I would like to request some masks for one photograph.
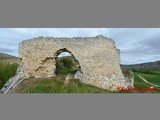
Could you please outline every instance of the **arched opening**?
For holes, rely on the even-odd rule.
[[[76,74],[80,72],[78,71],[81,71],[81,67],[78,61],[77,59],[76,61],[76,59],[72,53],[65,48],[63,49],[58,50],[55,54],[56,66],[55,74],[58,75],[62,75],[66,76],[69,75],[71,79],[74,79]],[[75,77],[79,79],[81,78]]]

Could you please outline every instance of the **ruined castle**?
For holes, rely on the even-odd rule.
[[[64,38],[42,37],[34,38],[30,40],[26,40],[21,42],[19,45],[19,52],[21,60],[21,63],[19,67],[19,72],[16,74],[22,73],[24,74],[20,76],[32,77],[33,76],[36,78],[46,78],[51,77],[57,75],[55,74],[56,66],[56,59],[58,55],[62,52],[68,52],[72,55],[73,55],[76,61],[78,61],[80,67],[79,69],[74,76],[74,78],[78,79],[83,83],[89,84],[100,88],[111,90],[117,90],[117,87],[125,87],[125,88],[134,86],[133,85],[133,81],[131,80],[126,79],[123,74],[120,67],[120,50],[116,48],[115,43],[113,40],[101,35],[99,35],[95,37],[82,37]]]

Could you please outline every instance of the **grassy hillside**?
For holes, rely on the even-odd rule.
[[[19,84],[13,92],[18,93],[116,93],[118,92],[113,92],[95,87],[93,86],[84,84],[80,82],[76,79],[73,79],[73,76],[80,67],[78,63],[70,56],[68,57],[69,56],[65,57],[61,57],[57,59],[56,68],[56,72],[57,76],[47,79],[40,79],[30,78],[25,80]],[[149,84],[144,82],[138,75],[140,75],[146,79],[148,81],[155,84],[160,85],[160,70],[158,69],[133,69],[134,75],[134,87],[139,88],[138,93],[150,93],[147,91],[143,91],[139,89],[143,87],[146,88],[150,88],[152,85]],[[14,63],[7,63],[3,61],[4,62],[0,62],[0,87],[2,87],[8,79],[14,75],[16,71],[18,64]],[[121,66],[123,74],[127,77],[131,77],[131,70],[122,66]],[[157,88],[156,93],[160,93],[160,88]],[[68,75],[70,75],[70,79],[68,80],[66,79]],[[128,92],[124,92],[127,93],[133,93],[130,91]]]
[[[154,85],[151,85],[145,82],[139,77],[137,76],[139,75],[141,76],[149,82],[160,86],[160,69],[156,69],[152,68],[150,69],[142,69],[136,70],[138,69],[133,69],[134,73],[134,78],[135,76],[134,81],[135,79],[134,83],[135,87],[139,88],[146,87],[144,88],[148,88]],[[157,93],[160,93],[160,88],[158,87],[153,86],[158,90],[154,91]]]
[[[23,81],[16,89],[14,92],[19,93],[108,93],[111,91],[101,89],[96,87],[90,86],[92,85],[87,85],[80,82],[78,81],[80,80],[73,79],[69,80],[66,84],[65,79],[65,77],[59,76],[58,77],[54,77],[48,80],[44,79],[35,79],[31,78]]]
[[[137,74],[138,74],[144,78],[148,81],[154,84],[159,85],[160,85],[160,74],[149,74],[137,72]]]
[[[14,56],[8,55],[9,54],[0,53],[0,62],[6,62],[15,63],[19,64],[20,63],[20,59]]]
[[[19,62],[20,64],[20,59],[16,57],[2,53],[0,53],[0,90],[9,79],[10,78],[14,76],[16,72]]]
[[[57,67],[56,71],[57,75],[58,76],[48,79],[50,80],[42,79],[38,79],[32,78],[24,80],[16,89],[14,92],[19,93],[117,93],[119,92],[112,92],[108,90],[101,89],[93,86],[84,84],[80,82],[79,81],[79,80],[71,78],[70,80],[66,82],[66,78],[68,74],[69,74],[73,75],[79,68],[79,66],[77,62],[72,59],[72,57],[62,57],[58,59],[57,60],[56,68]],[[145,83],[142,79],[137,76],[140,74],[145,74],[146,76],[143,76],[151,82],[159,84],[160,83],[159,78],[160,80],[160,76],[158,76],[160,72],[158,69],[150,71],[145,69],[140,71],[134,70],[134,87],[138,88],[139,90],[136,92],[133,91],[134,94],[135,93],[159,93],[160,91],[160,90],[158,87],[157,90],[153,92],[154,91],[148,92],[150,91],[142,91],[141,88],[149,88],[152,86],[149,84]],[[131,77],[131,70],[122,66],[121,67],[122,71],[125,76],[127,77]],[[131,93],[132,93],[132,91],[123,91],[119,93]],[[145,77],[148,76],[151,78],[149,78]],[[147,72],[146,74],[142,72]],[[154,76],[156,74],[157,75],[156,77]]]
[[[16,72],[18,65],[17,63],[2,62],[0,62],[0,90],[9,79],[10,78],[14,76]]]
[[[70,81],[66,83],[65,77],[67,76],[65,75],[59,75],[56,77],[54,77],[48,80],[44,79],[38,79],[32,78],[24,80],[17,88],[14,92],[19,93],[132,93],[131,91],[121,92],[112,92],[108,90],[104,90],[93,86],[84,84],[80,82],[76,79],[74,79],[68,80]],[[134,87],[138,88],[139,89],[138,92],[132,92],[135,93],[160,93],[160,89],[158,88],[156,88],[157,90],[153,92],[151,91],[142,91],[141,88],[150,88],[151,86],[151,85],[146,83],[139,78],[138,75],[140,73],[134,72]]]

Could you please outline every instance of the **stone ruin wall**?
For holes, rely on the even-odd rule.
[[[117,90],[117,87],[128,87],[132,86],[131,82],[127,82],[120,68],[120,53],[119,49],[116,48],[115,43],[112,39],[109,39],[101,35],[99,35],[95,37],[87,37],[83,38],[79,37],[75,38],[60,38],[46,37],[42,37],[34,38],[30,40],[26,40],[21,43],[20,44],[19,49],[20,57],[22,60],[21,64],[23,72],[25,73],[27,77],[35,76],[37,78],[45,78],[55,76],[55,75],[56,65],[55,67],[56,61],[57,53],[62,51],[67,50],[72,54],[79,63],[81,68],[75,75],[75,78],[79,78],[81,82],[102,88],[112,90]]]

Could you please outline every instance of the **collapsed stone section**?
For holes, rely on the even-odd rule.
[[[113,90],[117,90],[117,87],[129,87],[133,86],[131,82],[127,81],[122,73],[120,66],[120,53],[119,49],[116,48],[115,43],[112,39],[109,39],[101,35],[99,35],[95,37],[89,37],[81,38],[83,37],[65,38],[42,37],[41,37],[30,39],[32,40],[26,40],[21,43],[20,44],[19,49],[20,57],[22,60],[22,70],[24,71],[25,75],[29,77],[33,76],[37,78],[45,78],[55,76],[56,64],[57,51],[69,51],[75,58],[78,61],[81,68],[80,69],[74,76],[75,78],[79,78],[81,82],[95,86],[105,89]]]

